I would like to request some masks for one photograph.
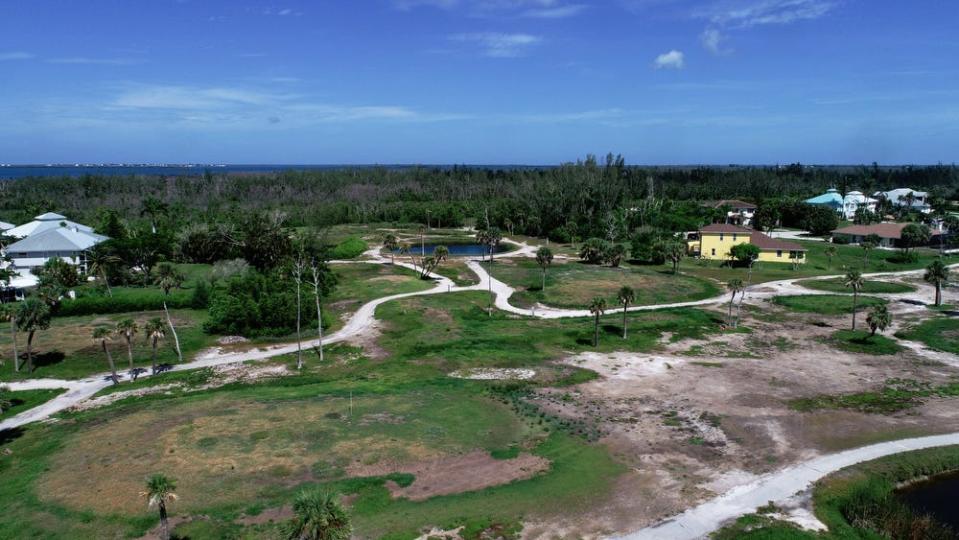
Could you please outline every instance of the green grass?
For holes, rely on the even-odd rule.
[[[789,296],[775,296],[772,301],[775,304],[797,312],[806,313],[813,313],[832,316],[837,315],[852,314],[853,300],[852,296],[838,295],[801,295]],[[863,313],[873,306],[887,304],[886,300],[880,298],[861,296],[858,298],[857,311]],[[860,319],[865,323],[865,315]]]
[[[7,360],[5,366],[0,367],[0,381],[36,378],[56,378],[73,379],[109,371],[106,358],[99,345],[91,339],[93,329],[99,326],[111,326],[121,319],[132,317],[141,324],[154,317],[164,318],[163,312],[146,312],[133,314],[118,314],[54,318],[48,330],[38,331],[34,339],[35,369],[31,374],[22,369],[20,373],[14,372],[12,362],[12,342],[10,334],[6,332],[0,333],[0,352]],[[215,338],[202,332],[202,322],[206,317],[206,311],[188,310],[171,310],[184,358],[189,359],[197,352],[215,343]],[[133,341],[134,364],[139,367],[149,367],[151,363],[151,346],[140,333]],[[158,346],[158,363],[175,363],[177,359],[172,335],[168,330],[166,339],[161,340]],[[114,339],[108,343],[119,371],[127,371],[128,365],[126,345],[122,339]],[[18,334],[19,352],[25,360],[25,336],[22,332]]]
[[[845,351],[864,354],[877,355],[892,355],[901,351],[902,347],[897,344],[895,340],[886,337],[878,334],[870,336],[870,332],[862,331],[840,330],[831,335],[830,342],[838,348]]]
[[[807,261],[794,270],[790,264],[758,262],[754,266],[752,274],[752,284],[772,281],[829,275],[842,275],[849,269],[856,269],[865,273],[902,271],[924,268],[938,256],[938,251],[931,249],[918,249],[919,259],[916,263],[900,263],[892,262],[899,252],[888,250],[874,250],[870,252],[868,265],[864,265],[862,249],[857,246],[846,246],[814,241],[797,241],[807,249]],[[687,258],[680,263],[680,270],[685,273],[703,278],[724,282],[737,278],[746,281],[746,268],[724,266],[722,261],[709,261]],[[838,253],[830,264],[824,250],[831,245],[837,248]],[[959,256],[953,255],[946,258],[947,265],[959,262]]]
[[[38,390],[6,391],[0,391],[0,397],[11,402],[11,407],[0,413],[0,419],[5,419],[13,416],[44,403],[66,391],[63,389],[40,389]]]
[[[905,293],[917,291],[916,287],[902,283],[873,280],[866,280],[860,292],[866,294],[882,294]],[[799,282],[800,285],[809,289],[840,293],[851,293],[852,291],[843,284],[842,278],[832,278],[834,279],[816,280],[804,280]]]
[[[959,397],[959,382],[937,385],[909,379],[889,379],[880,389],[873,391],[833,395],[826,395],[792,400],[789,404],[793,409],[804,412],[827,409],[849,409],[867,413],[890,414],[910,409],[921,404],[925,399],[937,397],[944,398]]]
[[[959,355],[959,318],[939,317],[927,320],[917,325],[906,328],[897,332],[896,336],[907,340],[920,342],[935,350]]]
[[[593,297],[600,296],[605,298],[609,307],[620,305],[616,294],[623,285],[631,286],[637,295],[633,305],[658,304],[704,299],[718,295],[720,291],[713,283],[693,276],[672,273],[664,268],[625,264],[618,268],[574,262],[553,264],[547,271],[546,289],[542,290],[542,270],[533,259],[516,259],[493,266],[493,276],[518,289],[511,299],[514,304],[527,307],[538,302],[558,307],[579,308],[586,306]]]

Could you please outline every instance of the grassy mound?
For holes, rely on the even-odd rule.
[[[808,313],[815,313],[823,315],[836,315],[851,314],[853,305],[853,296],[837,295],[796,295],[794,296],[778,296],[773,298],[772,303],[797,312]],[[886,300],[874,297],[860,296],[857,305],[859,313],[865,312],[869,307],[887,304]]]

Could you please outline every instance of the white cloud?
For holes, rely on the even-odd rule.
[[[684,55],[681,51],[675,50],[671,50],[671,51],[658,55],[654,61],[654,65],[656,69],[681,69],[685,66]]]
[[[585,3],[567,3],[562,0],[394,0],[392,5],[399,10],[408,11],[420,7],[427,7],[451,10],[462,7],[470,16],[486,17],[499,15],[516,16],[547,19],[554,19],[570,17],[578,14],[588,7]]]
[[[294,10],[287,8],[283,9],[278,12],[278,15],[282,16],[286,16],[292,14]]]
[[[726,41],[726,37],[720,30],[713,28],[707,28],[700,36],[701,43],[706,50],[715,55],[720,55],[727,54],[732,51],[722,45]]]
[[[513,58],[524,55],[528,48],[542,42],[542,37],[521,33],[510,33],[482,32],[480,33],[468,33],[451,35],[450,40],[476,43],[483,49],[484,55],[496,58]]]
[[[0,61],[25,60],[31,59],[35,58],[35,55],[29,53],[17,51],[7,52],[0,53]]]
[[[708,19],[715,24],[736,28],[747,28],[755,26],[777,24],[787,24],[803,20],[810,20],[820,18],[834,9],[837,4],[837,0],[738,0],[740,1],[718,3],[696,12],[696,16]]]
[[[526,17],[546,19],[555,19],[571,17],[577,15],[589,6],[582,4],[569,4],[559,6],[535,8],[523,12],[522,15]]]

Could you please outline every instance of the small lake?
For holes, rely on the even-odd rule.
[[[959,515],[956,511],[956,502],[959,498],[959,471],[935,476],[928,480],[911,485],[897,492],[897,496],[917,514],[930,514],[939,521],[950,526],[955,530],[959,530]]]
[[[425,253],[427,256],[432,255],[436,247],[440,245],[444,245],[448,248],[450,256],[457,256],[478,257],[487,255],[486,246],[479,244],[456,244],[426,243],[423,245],[411,242],[411,250],[414,255],[421,256]],[[500,243],[496,248],[495,253],[504,253],[513,249],[511,245],[504,243]]]

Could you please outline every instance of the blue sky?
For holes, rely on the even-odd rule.
[[[590,154],[621,153],[633,164],[713,163],[949,163],[959,158],[959,3],[954,0],[532,0],[114,0],[4,0],[0,12],[0,162],[427,163],[557,163]]]

